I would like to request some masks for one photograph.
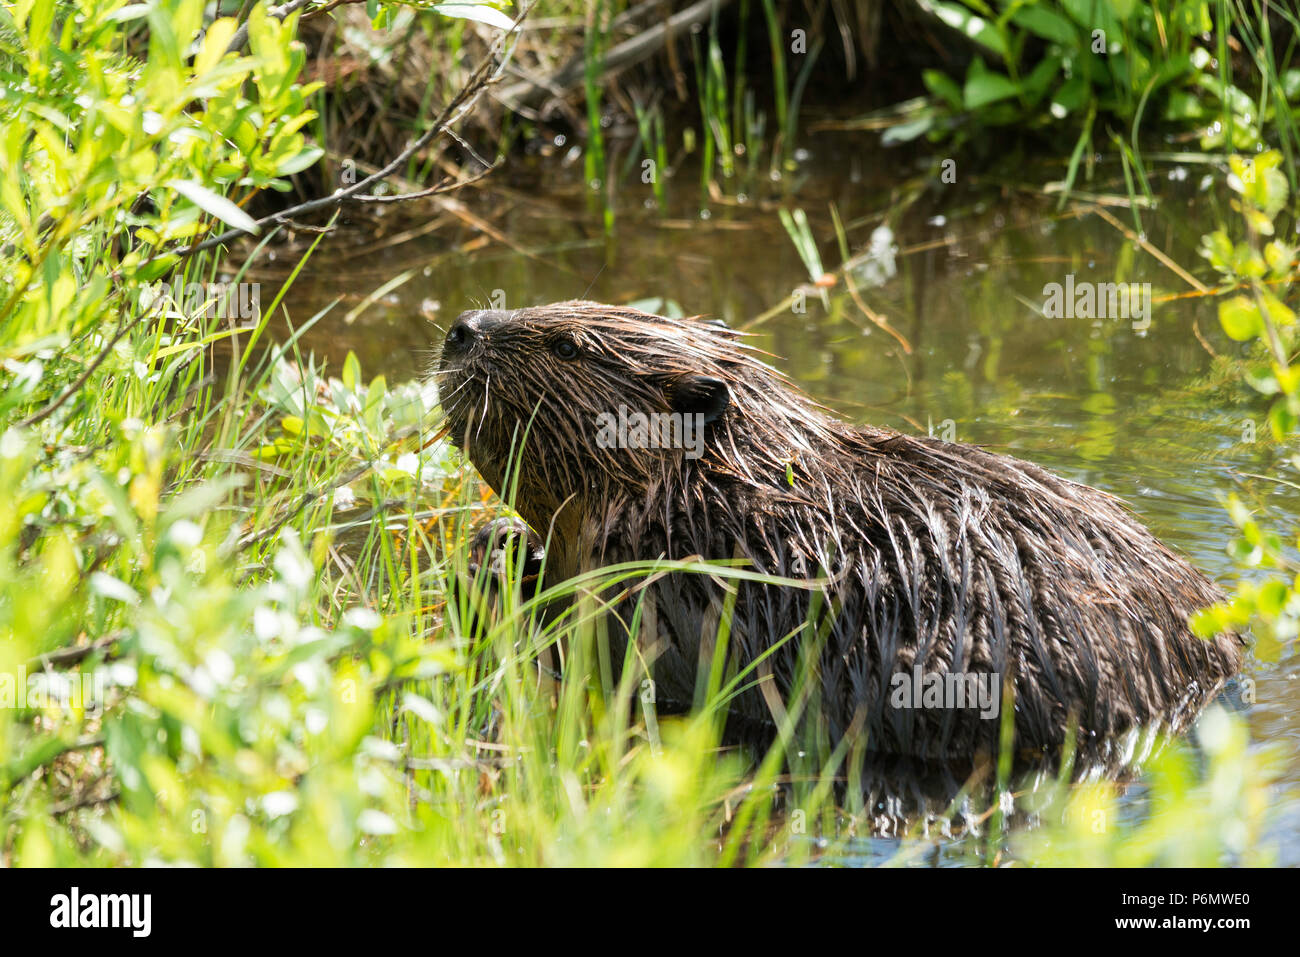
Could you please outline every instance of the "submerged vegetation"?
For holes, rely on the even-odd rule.
[[[1199,754],[1180,741],[1135,766],[1157,812],[1149,822],[1122,821],[1119,782],[1074,786],[1070,764],[1023,778],[1003,759],[914,816],[873,792],[857,759],[805,739],[796,704],[774,748],[759,756],[720,747],[726,703],[744,677],[713,670],[690,717],[661,717],[641,688],[608,679],[596,595],[647,570],[619,568],[551,590],[576,599],[571,615],[546,621],[514,555],[490,608],[466,587],[469,529],[506,508],[475,481],[441,435],[432,385],[391,381],[355,358],[328,369],[302,343],[338,311],[293,315],[285,298],[329,229],[409,192],[444,191],[529,153],[580,153],[592,198],[613,230],[612,183],[641,179],[648,202],[666,210],[669,190],[697,192],[702,208],[799,194],[804,106],[831,73],[858,77],[890,56],[885,30],[961,43],[948,62],[911,63],[892,103],[860,103],[825,127],[972,151],[1005,128],[1049,139],[1068,195],[1106,151],[1122,165],[1134,217],[1152,196],[1152,153],[1187,152],[1233,190],[1236,216],[1203,240],[1226,335],[1252,350],[1232,369],[1256,392],[1281,462],[1275,482],[1294,481],[1300,376],[1295,367],[1297,18],[1295,6],[1251,0],[832,3],[807,22],[801,5],[755,0],[691,5],[676,32],[663,31],[660,4],[562,0],[530,10],[499,4],[289,3],[273,16],[265,4],[164,0],[19,0],[0,9],[0,864],[752,864],[855,860],[869,835],[888,835],[887,859],[907,864],[948,840],[953,861],[1144,865],[1271,862],[1264,824],[1282,755],[1248,750],[1242,719],[1217,708],[1201,722]],[[1228,503],[1244,578],[1229,604],[1204,612],[1199,626],[1249,625],[1267,662],[1291,655],[1300,620],[1295,530],[1269,531],[1237,498]],[[892,233],[879,227],[859,250],[834,211],[835,235],[816,237],[801,209],[778,212],[809,272],[810,297],[847,310],[858,295],[833,286],[888,254]],[[290,233],[308,238],[284,281],[261,288],[248,276]],[[682,563],[673,570],[734,579],[744,568]],[[368,182],[365,203],[330,197]],[[533,664],[563,647],[562,672]]]

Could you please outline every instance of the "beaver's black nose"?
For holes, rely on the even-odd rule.
[[[467,347],[475,335],[470,325],[462,320],[458,319],[447,332],[444,342],[444,350],[450,349],[454,351]]]
[[[448,330],[444,342],[444,352],[464,352],[478,339],[483,335],[486,329],[500,321],[502,317],[502,312],[491,310],[469,310],[460,314]]]
[[[467,311],[458,316],[449,329],[444,340],[444,350],[462,351],[468,348],[477,337],[478,313],[474,311]]]

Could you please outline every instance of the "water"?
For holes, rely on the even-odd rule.
[[[576,170],[554,159],[515,163],[507,178],[441,207],[401,208],[382,220],[348,227],[324,241],[286,301],[299,324],[338,297],[339,301],[303,341],[337,369],[348,350],[356,351],[368,376],[382,371],[391,382],[425,372],[438,333],[461,310],[491,302],[508,308],[580,297],[612,302],[660,300],[749,329],[797,384],[847,419],[974,442],[1030,460],[1126,499],[1158,535],[1223,583],[1238,574],[1225,549],[1233,533],[1220,497],[1234,490],[1283,532],[1300,509],[1300,492],[1251,474],[1294,476],[1277,469],[1263,416],[1232,369],[1218,368],[1210,351],[1231,357],[1241,350],[1219,332],[1214,299],[1198,293],[1149,248],[1204,279],[1197,248],[1202,234],[1233,215],[1203,166],[1156,165],[1153,181],[1160,203],[1142,216],[1147,248],[1123,235],[1134,223],[1124,205],[1065,207],[1027,182],[1047,182],[1052,170],[1010,168],[973,182],[940,183],[923,159],[879,150],[865,140],[828,140],[802,163],[789,204],[806,210],[827,267],[841,262],[828,207],[834,203],[855,257],[866,251],[874,232],[879,254],[855,271],[861,299],[905,339],[911,351],[868,319],[839,283],[830,289],[830,314],[813,291],[802,314],[777,307],[810,277],[769,199],[713,204],[701,218],[696,176],[685,174],[669,185],[670,208],[661,214],[635,176],[617,188],[615,231],[606,236],[600,207]],[[1282,863],[1300,864],[1300,658],[1279,665],[1250,661],[1245,672],[1257,682],[1257,702],[1245,710],[1254,743],[1281,742],[1288,760],[1275,799],[1274,831]],[[1073,281],[1151,283],[1151,320],[1045,317],[1045,285]],[[882,840],[862,842],[864,861],[886,860],[896,845]],[[254,279],[271,282],[297,258],[284,251]],[[1149,814],[1144,792],[1134,787],[1124,798],[1126,816]],[[1123,194],[1122,178],[1102,170],[1089,190]],[[367,306],[367,299],[396,277],[406,277]],[[500,238],[488,239],[475,225],[487,220]]]

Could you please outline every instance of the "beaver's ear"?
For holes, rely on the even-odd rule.
[[[684,414],[703,414],[705,423],[714,421],[721,416],[730,403],[730,395],[728,385],[721,379],[705,376],[686,376],[672,382],[666,390],[668,401],[673,411]]]

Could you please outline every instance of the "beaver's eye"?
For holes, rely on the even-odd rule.
[[[561,359],[567,360],[571,360],[577,357],[579,353],[579,347],[575,342],[567,338],[559,338],[553,343],[552,348],[555,355]]]

